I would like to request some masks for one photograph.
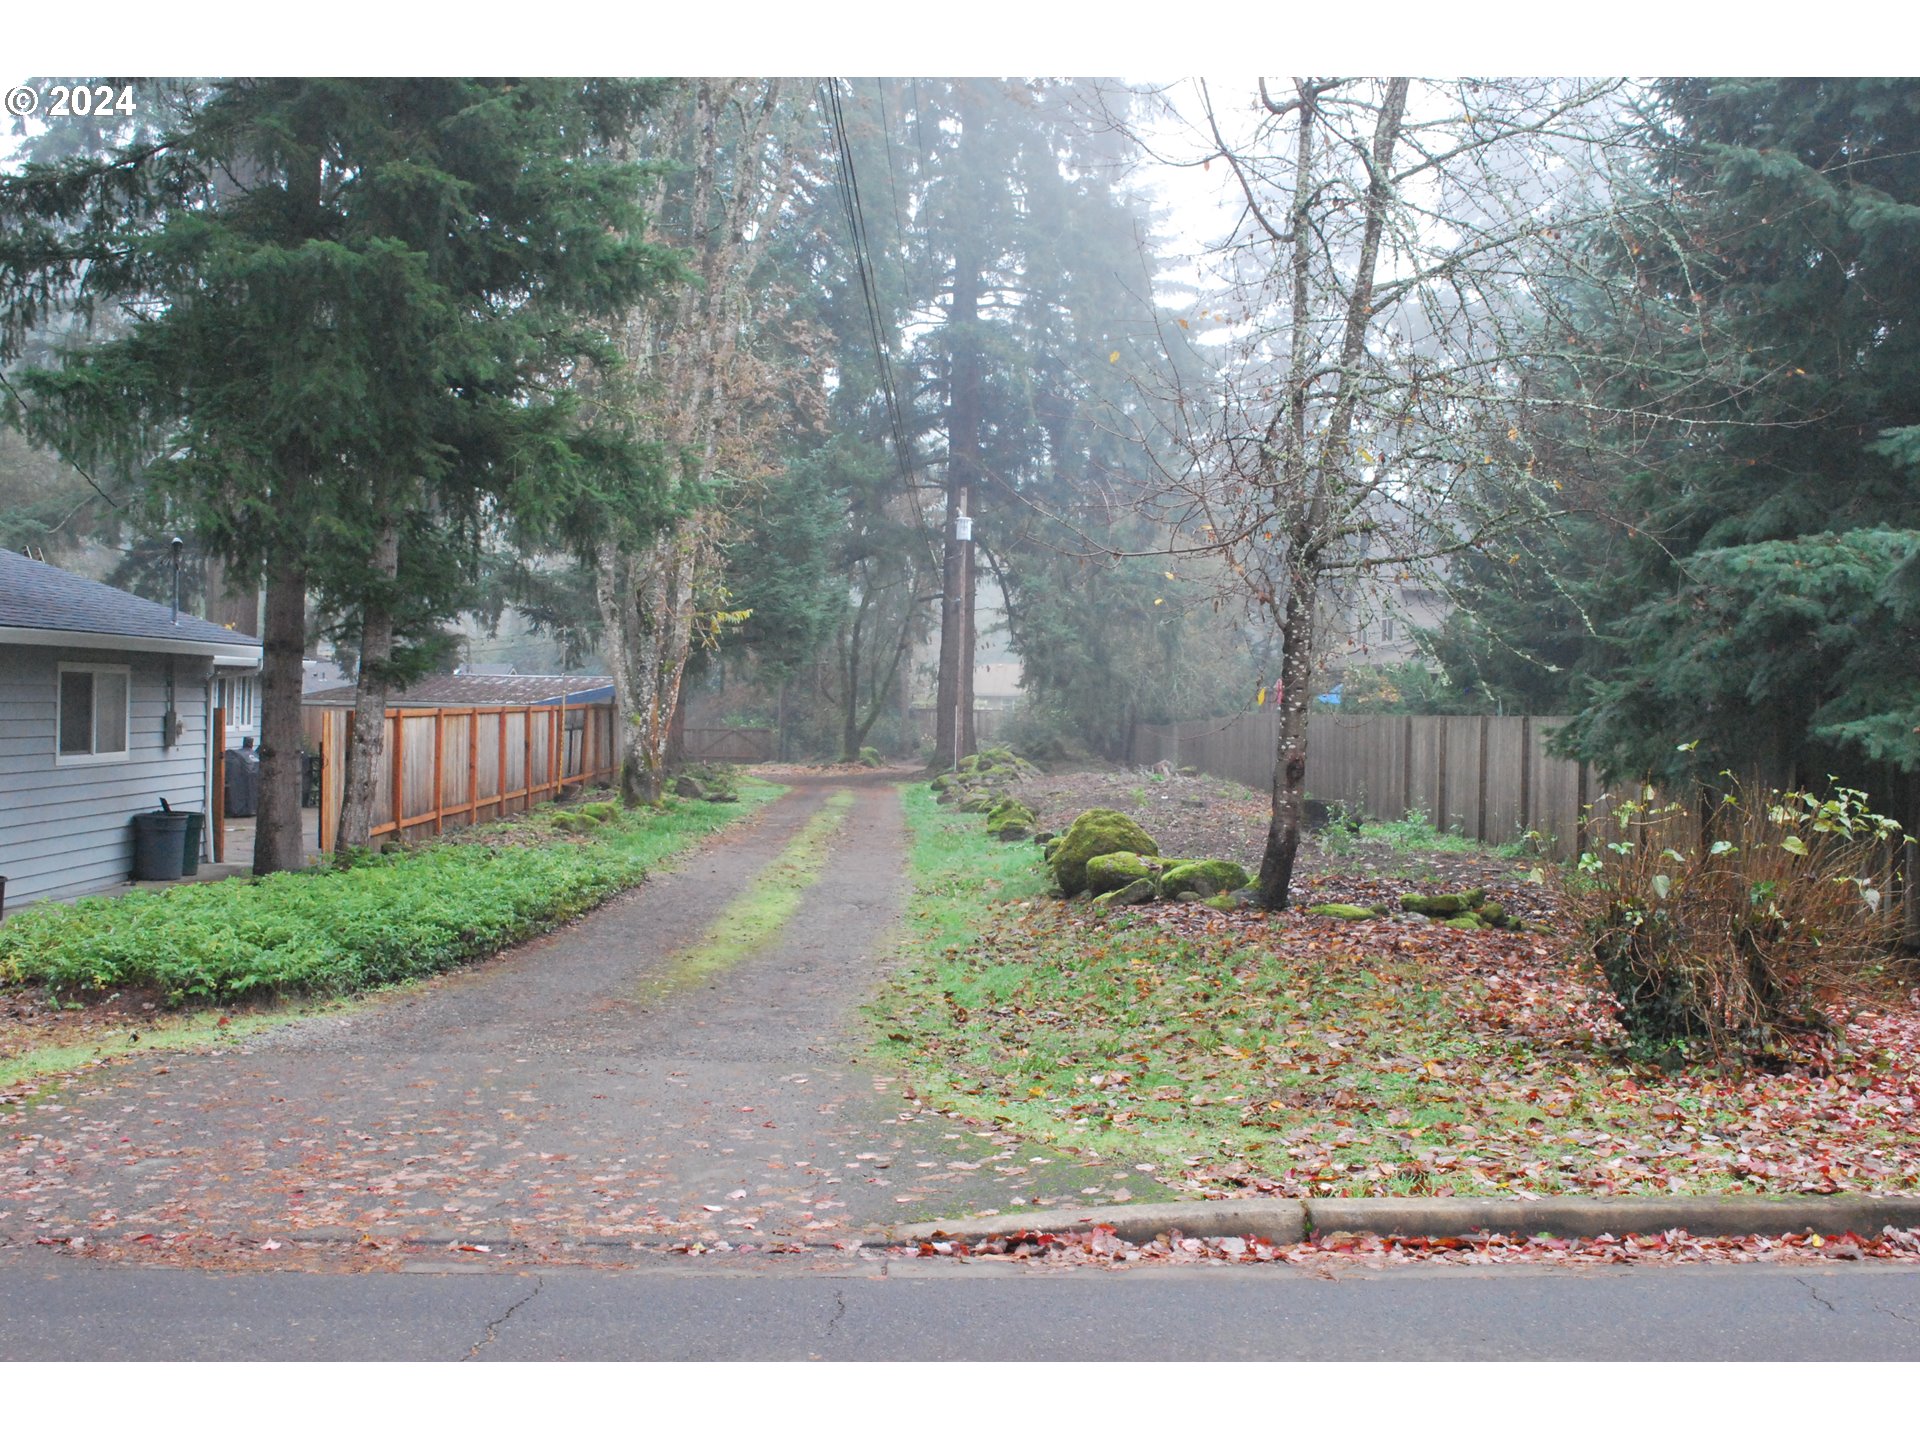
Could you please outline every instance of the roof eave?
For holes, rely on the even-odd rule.
[[[102,632],[0,626],[0,644],[129,651],[202,656],[219,660],[223,665],[260,664],[264,647],[245,644],[236,636],[220,640],[111,634]]]

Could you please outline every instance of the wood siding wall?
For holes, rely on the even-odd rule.
[[[1506,844],[1533,830],[1551,838],[1550,853],[1563,860],[1578,854],[1582,808],[1598,797],[1599,788],[1589,766],[1547,754],[1547,740],[1566,717],[1340,715],[1322,712],[1309,716],[1307,791],[1317,799],[1340,803],[1373,819],[1396,819],[1417,811],[1439,826],[1494,844]],[[1189,765],[1265,793],[1271,789],[1277,739],[1278,712],[1264,709],[1224,720],[1136,727],[1135,753],[1138,763]]]
[[[6,907],[41,898],[76,896],[108,888],[130,878],[133,854],[131,816],[158,808],[163,795],[176,809],[207,809],[207,682],[212,666],[206,658],[30,646],[0,646],[0,874],[6,875]],[[127,760],[56,765],[58,666],[62,662],[130,667]],[[180,727],[176,745],[162,747],[169,657],[173,666],[175,707]]]
[[[373,837],[441,834],[446,829],[494,819],[554,798],[561,787],[611,780],[617,772],[611,704],[565,706],[549,706],[498,706],[388,709],[385,744],[376,766]],[[350,710],[309,706],[302,718],[309,748],[323,758],[320,837],[322,851],[333,850],[343,796],[344,769]]]

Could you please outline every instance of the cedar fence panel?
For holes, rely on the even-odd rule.
[[[555,798],[562,788],[609,781],[615,774],[611,704],[589,705],[392,708],[384,716],[386,742],[375,763],[372,838],[431,834],[525,810]],[[344,790],[344,765],[353,712],[340,708],[308,707],[302,717],[307,740],[322,756],[321,849],[334,850]]]
[[[1550,837],[1549,852],[1562,860],[1577,855],[1582,836],[1581,810],[1600,795],[1589,766],[1546,753],[1547,740],[1565,717],[1345,715],[1318,711],[1309,716],[1307,791],[1316,798],[1342,804],[1373,819],[1393,820],[1417,811],[1439,826],[1494,844],[1508,843],[1533,830]],[[1225,719],[1136,726],[1135,753],[1142,764],[1188,765],[1266,794],[1272,787],[1278,712],[1265,708]]]

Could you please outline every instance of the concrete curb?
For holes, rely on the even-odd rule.
[[[1193,1237],[1256,1234],[1283,1245],[1317,1234],[1340,1232],[1445,1237],[1479,1233],[1577,1238],[1683,1229],[1698,1237],[1801,1232],[1875,1234],[1885,1227],[1920,1230],[1920,1196],[1634,1197],[1556,1197],[1528,1200],[1483,1197],[1184,1202],[1060,1210],[936,1221],[898,1229],[894,1239],[905,1244],[940,1239],[976,1241],[1021,1230],[1069,1232],[1107,1225],[1123,1240],[1140,1244],[1172,1229]]]

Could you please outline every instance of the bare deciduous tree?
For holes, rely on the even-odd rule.
[[[805,392],[770,356],[767,341],[785,307],[784,296],[750,283],[802,179],[810,152],[799,137],[816,118],[779,80],[705,79],[689,83],[640,143],[644,156],[680,167],[651,199],[647,238],[685,250],[696,281],[626,314],[615,335],[628,372],[603,398],[629,407],[643,434],[663,445],[674,471],[679,516],[664,528],[632,527],[613,515],[592,552],[604,652],[613,680],[621,725],[621,789],[628,805],[658,800],[670,728],[690,648],[727,614],[717,571],[727,528],[726,510],[711,487],[721,476],[736,484],[760,477],[774,448],[769,439]]]
[[[1263,82],[1250,114],[1221,111],[1201,85],[1195,164],[1224,165],[1238,193],[1240,220],[1219,251],[1226,293],[1202,307],[1224,356],[1215,389],[1172,397],[1185,460],[1154,502],[1158,517],[1175,530],[1174,549],[1219,554],[1239,593],[1280,628],[1284,651],[1271,819],[1257,888],[1267,907],[1287,904],[1307,784],[1307,724],[1325,607],[1332,595],[1363,608],[1416,579],[1443,588],[1447,560],[1553,508],[1552,479],[1529,462],[1521,424],[1529,366],[1559,341],[1545,314],[1558,301],[1541,282],[1568,261],[1562,240],[1612,204],[1604,177],[1623,126],[1617,82],[1298,79],[1284,92]]]

